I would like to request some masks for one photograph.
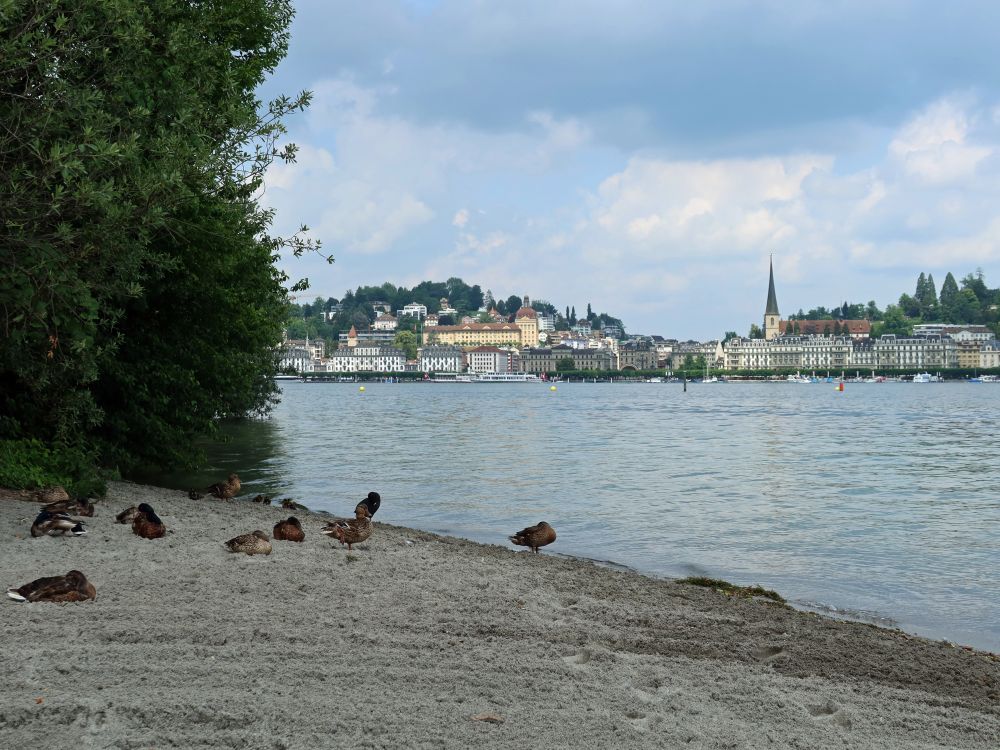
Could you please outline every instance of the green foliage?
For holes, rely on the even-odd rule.
[[[408,330],[398,331],[394,339],[394,345],[403,351],[407,360],[413,360],[417,358],[417,341],[416,334]]]
[[[748,335],[748,338],[753,339],[760,339],[764,338],[764,332],[760,326],[754,323],[755,324],[751,324]]]
[[[100,461],[126,468],[146,460],[161,465],[196,460],[190,448],[195,436],[211,432],[217,418],[259,412],[271,404],[276,361],[272,353],[285,318],[285,278],[272,266],[282,246],[298,255],[317,246],[296,236],[284,240],[267,236],[272,214],[257,203],[265,171],[275,159],[293,160],[294,146],[278,147],[284,116],[307,106],[308,94],[262,106],[253,92],[285,54],[292,11],[288,0],[220,0],[210,3],[179,3],[174,0],[52,0],[46,3],[4,3],[0,31],[0,122],[0,222],[5,227],[4,252],[0,257],[0,415],[0,437],[30,437],[58,446],[86,445]]]
[[[556,372],[567,372],[576,369],[574,361],[572,357],[563,357],[556,362]]]
[[[721,579],[715,579],[699,576],[680,579],[676,582],[682,584],[710,588],[730,596],[738,596],[746,598],[759,597],[767,598],[781,604],[787,602],[781,595],[774,591],[765,589],[759,586],[739,586]]]
[[[94,469],[95,456],[81,449],[70,447],[50,449],[37,439],[21,440],[0,440],[0,486],[15,489],[29,489],[44,488],[59,485],[64,487],[72,497],[88,497],[105,494],[106,484]]]

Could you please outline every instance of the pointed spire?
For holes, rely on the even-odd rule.
[[[765,312],[765,315],[779,315],[779,311],[776,297],[773,272],[773,253],[770,262],[769,285],[768,294]]]

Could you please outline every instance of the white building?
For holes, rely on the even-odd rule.
[[[421,320],[427,316],[427,306],[414,302],[408,304],[402,309],[397,311],[397,318],[405,316],[415,317]]]
[[[373,329],[377,331],[392,331],[396,330],[398,323],[397,318],[387,312],[383,312],[373,323]]]
[[[511,357],[511,352],[492,346],[480,346],[466,352],[469,371],[477,373],[503,373],[513,371]]]
[[[898,337],[894,335],[884,335],[874,343],[876,353],[877,367],[885,369],[917,369],[922,370],[958,367],[956,343],[949,338],[940,336]]]
[[[538,326],[540,334],[543,333],[547,333],[555,330],[555,325],[556,319],[554,315],[549,314],[537,313]]]
[[[403,352],[395,347],[383,346],[358,345],[352,348],[337,349],[328,360],[328,370],[332,372],[344,373],[367,372],[402,372],[405,368],[405,356]]]
[[[438,316],[451,316],[454,321],[458,314],[458,310],[452,307],[451,306],[447,298],[441,298],[440,303],[440,308],[438,312]]]
[[[310,351],[303,347],[282,347],[279,356],[279,368],[283,371],[293,371],[300,374],[308,372],[313,372],[313,359]]]
[[[994,338],[993,331],[982,325],[965,325],[938,323],[913,325],[913,336],[934,336],[947,337],[957,341],[974,341],[985,342]]]
[[[427,346],[420,349],[418,353],[419,370],[425,372],[462,372],[464,364],[464,351],[456,346],[441,345],[443,346]]]
[[[994,339],[982,345],[980,349],[980,367],[986,369],[1000,368],[1000,342]]]

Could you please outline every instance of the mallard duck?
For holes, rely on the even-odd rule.
[[[136,510],[136,514],[133,519],[132,524],[133,533],[141,537],[148,539],[154,539],[163,537],[166,533],[166,527],[150,505],[146,503],[141,503]]]
[[[120,524],[132,524],[139,512],[137,506],[131,506],[116,515],[116,522]]]
[[[33,581],[18,588],[7,589],[8,596],[16,601],[39,602],[67,602],[82,601],[96,598],[96,589],[79,570],[71,570],[66,575],[41,578]]]
[[[251,502],[267,505],[271,505],[272,499],[271,497],[263,494],[259,494],[253,498]]]
[[[220,499],[227,500],[231,499],[237,495],[241,488],[240,480],[237,474],[231,473],[225,482],[220,482],[210,485],[202,491],[194,489],[189,490],[188,495],[190,499],[196,500],[201,499],[207,494]]]
[[[302,542],[304,539],[304,532],[298,519],[291,515],[288,519],[278,522],[273,528],[273,538],[276,540],[285,540],[295,542]]]
[[[368,512],[368,516],[372,518],[380,507],[381,499],[379,493],[375,492],[369,492],[366,498],[361,501],[358,506],[364,505]]]
[[[295,501],[291,498],[284,498],[279,501],[280,506],[285,509],[296,510],[309,510],[306,506],[299,503]]]
[[[260,530],[256,530],[251,533],[238,536],[224,543],[231,552],[242,552],[248,555],[263,554],[270,554],[272,551],[272,546],[266,533]]]
[[[53,486],[33,491],[32,495],[34,500],[40,503],[46,504],[69,500],[70,498],[65,489],[61,486]]]
[[[536,525],[526,528],[509,537],[512,544],[530,547],[534,553],[538,553],[538,549],[543,546],[550,544],[556,540],[556,531],[546,522],[542,522]]]
[[[42,507],[41,510],[53,513],[67,513],[80,516],[91,517],[95,516],[95,506],[89,499],[83,498],[74,500],[69,499],[52,502]]]
[[[348,551],[352,551],[352,545],[366,541],[371,535],[373,528],[366,505],[359,503],[355,510],[356,519],[337,519],[330,522],[320,532],[348,546]]]
[[[32,525],[30,532],[32,537],[64,535],[71,532],[75,537],[87,534],[82,522],[72,518],[67,513],[55,513],[44,510],[38,514]]]

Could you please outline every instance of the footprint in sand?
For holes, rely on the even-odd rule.
[[[625,717],[634,729],[640,732],[646,732],[649,727],[649,718],[646,714],[639,711],[632,710],[625,713]]]
[[[778,646],[763,646],[757,648],[752,651],[752,656],[763,664],[770,664],[781,658],[785,653],[784,649]]]
[[[831,701],[827,701],[825,704],[809,705],[806,707],[810,715],[815,719],[831,723],[846,729],[852,729],[852,723],[849,717],[841,707]]]
[[[576,653],[571,655],[562,657],[563,661],[573,667],[581,668],[586,667],[593,657],[593,653],[590,649],[583,648]]]

